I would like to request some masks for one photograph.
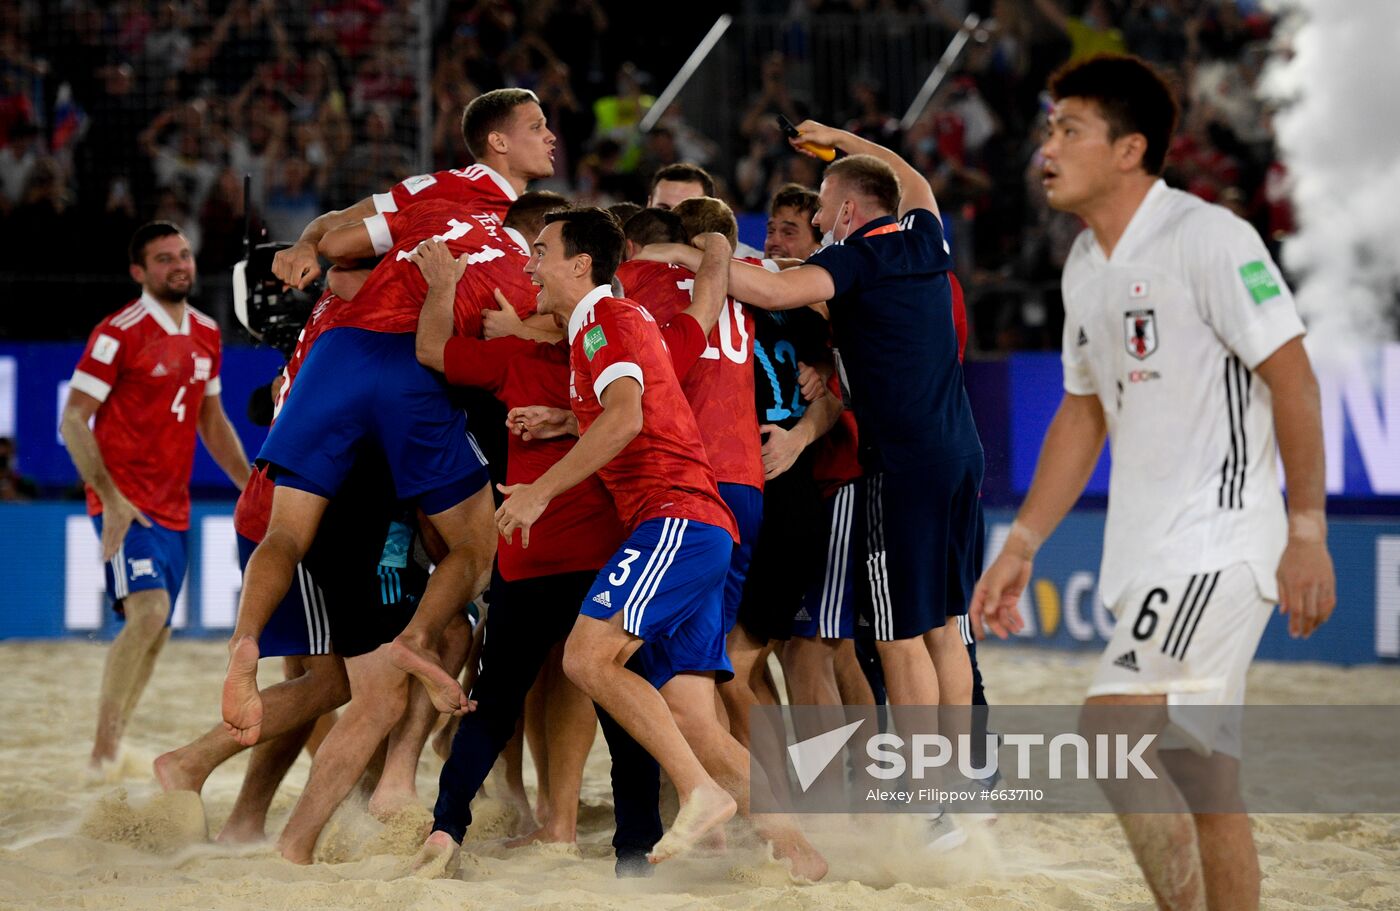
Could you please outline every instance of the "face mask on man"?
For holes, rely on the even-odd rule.
[[[849,228],[844,236],[838,240],[835,236],[835,226],[840,224],[845,214],[847,202],[843,202],[831,230],[824,232],[821,242],[821,247],[824,248],[838,242],[843,241],[850,236]]]

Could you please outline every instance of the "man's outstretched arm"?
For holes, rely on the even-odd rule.
[[[836,292],[829,272],[819,266],[803,265],[773,273],[759,265],[730,260],[728,294],[745,304],[768,310],[791,309],[829,300]],[[680,264],[694,271],[700,270],[702,252],[693,246],[682,244],[656,244],[644,247],[637,259]]]
[[[362,223],[364,219],[378,213],[373,197],[368,197],[344,209],[324,213],[308,224],[296,242],[290,247],[275,254],[272,266],[273,274],[287,285],[301,289],[321,275],[319,260],[321,242],[328,232],[343,225]]]
[[[932,188],[922,174],[894,151],[849,132],[809,120],[797,125],[798,136],[790,140],[792,146],[805,154],[812,155],[800,146],[805,142],[837,149],[849,155],[863,154],[879,159],[891,167],[899,179],[901,195],[898,213],[901,217],[911,209],[926,209],[937,215],[938,209]]]

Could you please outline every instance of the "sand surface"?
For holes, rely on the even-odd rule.
[[[229,814],[246,762],[238,757],[212,775],[199,802],[191,793],[161,795],[150,773],[151,758],[198,735],[216,720],[225,653],[222,643],[178,641],[169,646],[133,722],[122,766],[114,780],[91,782],[85,772],[104,648],[95,642],[0,643],[5,685],[0,691],[0,909],[385,909],[711,909],[779,911],[937,907],[941,909],[1149,909],[1153,906],[1112,816],[1004,814],[996,825],[976,830],[968,847],[932,860],[915,849],[918,821],[898,816],[808,817],[813,841],[831,861],[831,875],[818,886],[794,886],[739,824],[732,824],[726,855],[683,858],[663,866],[652,880],[618,882],[613,876],[607,754],[600,736],[586,767],[578,849],[503,847],[513,814],[502,803],[482,797],[457,880],[402,879],[435,792],[439,762],[426,752],[418,779],[423,805],[386,826],[372,819],[354,799],[340,810],[319,843],[320,864],[301,868],[282,861],[268,845],[230,848],[207,842]],[[1254,820],[1264,868],[1264,907],[1400,909],[1400,816],[1265,816]],[[1400,669],[1258,664],[1250,674],[1251,703],[1400,703]],[[991,696],[1000,703],[1078,703],[1092,668],[1091,656],[987,647],[982,656]],[[302,755],[272,807],[269,831],[279,830],[304,782],[310,762]]]

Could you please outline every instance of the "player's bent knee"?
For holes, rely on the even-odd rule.
[[[157,589],[131,593],[123,599],[123,609],[127,628],[146,639],[154,639],[164,628],[170,611],[168,594],[164,591]]]
[[[320,698],[319,701],[326,711],[342,706],[350,700],[351,696],[350,684],[342,660],[332,655],[324,655],[304,658],[306,673],[310,675],[311,685]]]
[[[573,635],[567,640],[562,662],[562,667],[567,677],[579,688],[588,691],[595,681],[596,658],[590,642],[577,640]]]

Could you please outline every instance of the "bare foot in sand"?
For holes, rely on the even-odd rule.
[[[694,848],[699,853],[711,856],[723,855],[727,850],[727,839],[724,828],[717,825],[696,842]]]
[[[738,806],[728,793],[713,783],[693,790],[681,806],[674,822],[648,855],[648,860],[654,864],[673,858],[687,851],[710,830],[722,824],[734,815]]]
[[[425,687],[434,706],[440,712],[453,715],[461,715],[473,709],[475,704],[468,700],[457,680],[443,669],[435,652],[415,643],[401,635],[388,645],[387,657],[396,668],[414,677]]]
[[[200,792],[207,776],[207,771],[197,769],[184,762],[184,748],[165,753],[156,758],[153,763],[154,775],[163,791],[187,791]]]
[[[263,705],[257,686],[257,666],[259,655],[257,643],[251,636],[243,636],[235,643],[230,653],[230,659],[222,694],[222,713],[225,729],[242,746],[250,746],[258,742],[263,714]]]
[[[112,784],[121,778],[120,772],[122,764],[120,751],[110,757],[93,755],[86,768],[85,778],[88,784]]]
[[[386,790],[381,780],[380,786],[376,789],[368,802],[367,809],[370,815],[382,822],[386,822],[408,807],[418,803],[418,796],[415,790]]]
[[[279,839],[277,847],[280,855],[289,862],[304,866],[311,865],[314,861],[314,845],[309,851],[298,847],[294,848],[287,842],[285,830],[283,836]]]
[[[434,831],[429,836],[411,862],[410,875],[416,878],[434,879],[455,877],[459,865],[460,851],[459,845],[446,833],[441,831]]]
[[[519,837],[511,839],[506,842],[506,848],[517,848],[540,844],[567,844],[572,845],[577,843],[577,836],[576,831],[566,832],[559,832],[552,829],[547,825],[543,825],[533,831]]]
[[[221,844],[229,844],[233,845],[258,843],[266,840],[264,820],[241,819],[232,815],[214,840]]]
[[[828,871],[828,864],[820,853],[796,830],[774,838],[771,843],[774,858],[781,862],[787,860],[791,877],[797,881],[816,882],[824,878]]]

